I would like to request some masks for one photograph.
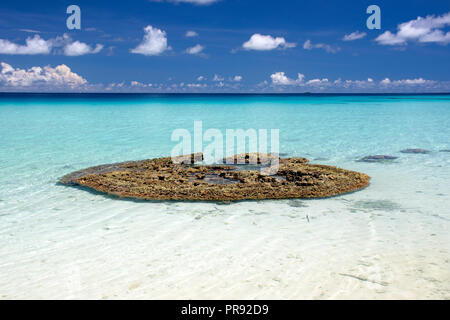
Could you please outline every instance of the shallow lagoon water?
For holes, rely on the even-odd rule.
[[[0,97],[0,298],[198,298],[202,299],[231,298],[407,298],[450,298],[450,153],[438,151],[450,148],[450,96],[126,96],[6,95]],[[192,131],[194,120],[203,120],[203,129],[280,129],[280,153],[309,158],[312,162],[338,166],[367,173],[372,177],[370,186],[362,191],[328,199],[306,200],[248,201],[234,203],[156,202],[123,201],[55,184],[60,177],[72,171],[99,164],[167,156],[175,144],[169,138],[176,127]],[[368,163],[355,161],[365,156],[377,154],[397,156],[397,160],[381,163]],[[398,151],[408,148],[421,148],[433,151],[428,154],[403,154]]]

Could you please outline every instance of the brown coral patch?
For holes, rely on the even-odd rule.
[[[265,165],[259,159],[273,159],[273,155],[263,156],[259,154],[255,157],[258,161],[257,165],[248,164],[252,155],[243,155],[245,165],[233,164],[224,164],[207,166],[199,164],[174,163],[171,158],[161,158],[98,166],[71,173],[61,178],[60,183],[67,185],[84,186],[100,192],[119,197],[150,200],[226,201],[266,199],[317,198],[333,196],[358,190],[368,186],[370,178],[366,174],[325,165],[309,164],[306,158],[291,158],[279,159],[279,169],[275,175],[263,175],[258,167]],[[202,156],[187,155],[187,159],[194,159],[201,160]],[[233,163],[240,157],[235,157]]]

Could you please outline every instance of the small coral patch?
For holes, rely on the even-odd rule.
[[[309,198],[317,198],[333,196],[365,188],[369,183],[369,178],[366,174],[325,165],[309,164],[306,158],[278,158],[279,165],[278,170],[275,174],[269,175],[263,174],[260,169],[262,165],[260,160],[261,154],[245,154],[236,156],[226,163],[217,165],[203,165],[199,163],[190,164],[176,163],[170,157],[97,166],[71,173],[61,178],[60,183],[67,185],[84,186],[100,192],[124,198],[151,200],[227,201],[246,200]],[[198,162],[203,159],[200,153],[186,157],[194,159]],[[257,160],[254,165],[248,162],[253,156]],[[271,155],[263,155],[267,157],[274,157]],[[242,158],[242,162],[237,161]]]

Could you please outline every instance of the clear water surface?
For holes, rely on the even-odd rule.
[[[0,98],[0,298],[331,298],[450,298],[450,152],[439,152],[450,149],[450,95],[444,95],[305,95],[301,96],[201,95],[36,95],[2,94]],[[370,186],[362,191],[328,199],[312,200],[247,201],[230,204],[169,202],[143,202],[123,201],[56,184],[58,178],[72,171],[99,164],[167,156],[175,144],[170,139],[173,129],[184,128],[192,131],[194,120],[202,120],[204,129],[280,129],[280,152],[293,156],[304,156],[315,162],[365,172],[372,177]],[[387,163],[356,162],[362,157],[375,154],[398,156],[397,160]],[[403,154],[398,151],[407,148],[430,149],[430,154]]]

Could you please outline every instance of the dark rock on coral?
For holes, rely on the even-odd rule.
[[[300,208],[309,207],[301,201],[299,200],[293,199],[295,200],[289,200],[288,205],[292,207]]]
[[[431,151],[423,149],[405,149],[400,151],[401,153],[416,154],[427,154],[431,152]]]
[[[373,155],[369,156],[366,156],[358,160],[358,162],[382,162],[391,161],[396,159],[398,158],[394,156],[384,155]]]
[[[278,155],[265,154],[259,153],[243,153],[241,154],[237,154],[231,157],[224,158],[223,160],[223,164],[253,164],[262,165],[269,164],[272,160],[273,159],[280,159]],[[308,162],[308,160],[304,158],[298,158],[305,162]]]
[[[361,200],[353,203],[352,209],[355,210],[372,211],[376,210],[385,211],[389,211],[402,210],[401,206],[394,202],[390,200]]]
[[[369,178],[366,174],[342,169],[330,166],[309,164],[306,158],[279,158],[279,171],[274,175],[264,175],[259,170],[263,165],[236,165],[214,165],[208,166],[197,163],[192,164],[174,163],[170,157],[98,166],[79,171],[67,175],[60,179],[61,184],[87,187],[97,191],[120,197],[150,200],[178,200],[223,201],[269,199],[312,198],[327,197],[354,191],[364,188],[369,184]],[[255,155],[249,154],[235,156],[230,160],[234,162],[240,159],[247,163]],[[274,156],[258,154],[256,160],[270,158]],[[186,159],[203,159],[195,155],[188,155]]]
[[[450,152],[450,149],[442,149],[444,150],[439,150],[439,152]]]

